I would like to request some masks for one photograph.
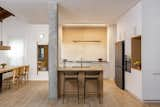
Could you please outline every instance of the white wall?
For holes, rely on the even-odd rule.
[[[28,64],[30,65],[30,72],[29,79],[32,80],[48,80],[48,72],[41,72],[37,74],[37,43],[40,44],[48,44],[48,25],[32,25],[19,19],[15,17],[10,17],[5,20],[3,24],[3,36],[4,34],[3,40],[5,45],[9,45],[11,46],[11,50],[7,51],[1,51],[0,49],[0,63],[7,63],[8,65],[15,66],[19,65]],[[44,34],[46,36],[42,39],[40,39],[40,34]]]
[[[28,39],[28,48],[27,46],[28,53],[27,60],[30,65],[31,70],[30,75],[30,80],[48,80],[48,71],[40,71],[37,76],[37,44],[46,45],[48,45],[48,33],[49,33],[48,29],[48,25],[31,25],[31,33]],[[44,36],[44,37],[42,40],[40,37],[41,34],[45,35]]]
[[[117,31],[118,35],[117,37],[117,41],[125,40],[125,54],[129,56],[131,56],[131,37],[142,34],[142,6],[140,1],[136,6],[132,8],[118,20],[117,25]],[[142,99],[142,71],[138,71],[133,69],[132,68],[131,73],[126,72],[125,75],[125,89],[127,90],[136,96],[140,99]]]
[[[20,20],[15,17],[12,17],[5,19],[3,23],[3,37],[4,45],[9,45],[11,46],[11,50],[7,51],[2,51],[0,52],[4,54],[2,55],[1,53],[1,57],[3,57],[2,61],[8,64],[13,66],[16,65],[20,65],[25,64],[25,59],[26,49],[24,48],[26,45],[26,41],[25,43],[26,38],[25,37],[29,36],[29,32],[30,32],[29,28],[29,24],[28,24],[25,22]]]
[[[146,100],[151,100],[160,101],[160,8],[159,3],[160,5],[160,0],[142,0],[143,12],[143,20],[142,39],[142,59],[143,79],[143,99]]]
[[[107,63],[103,65],[104,67],[104,79],[107,79],[114,80],[115,76],[115,44],[117,32],[117,26],[113,24],[114,25],[108,25],[107,28],[108,30],[107,34],[108,32],[107,37],[107,53],[108,63]]]

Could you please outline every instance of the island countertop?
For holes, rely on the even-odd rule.
[[[87,67],[58,67],[58,70],[59,72],[64,71],[103,71],[103,67],[99,66],[91,66]]]

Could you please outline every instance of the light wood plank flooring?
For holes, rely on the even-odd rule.
[[[0,94],[0,107],[160,107],[160,104],[144,104],[139,101],[130,95],[128,93],[121,90],[116,87],[113,81],[104,80],[104,104],[100,105],[97,100],[96,98],[89,98],[84,105],[82,104],[73,104],[68,102],[67,104],[62,104],[61,100],[57,101],[59,102],[53,101],[49,101],[48,98],[48,83],[46,82],[31,82],[24,86],[18,89],[7,90]]]

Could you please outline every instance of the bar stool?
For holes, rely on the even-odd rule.
[[[97,86],[97,91],[94,93],[96,94],[98,99],[99,99],[99,104],[100,102],[100,88],[99,90],[100,85],[99,74],[101,74],[97,71],[87,71],[89,72],[85,72],[85,80],[84,93],[84,103],[85,101],[87,92],[86,94],[86,90],[87,84],[86,84],[88,80],[96,80]]]
[[[64,71],[64,75],[63,88],[63,102],[64,104],[64,100],[65,98],[67,93],[66,86],[66,82],[69,81],[74,81],[72,80],[76,81],[77,89],[77,90],[73,90],[72,92],[74,93],[72,93],[74,96],[75,92],[74,94],[75,91],[77,92],[76,95],[77,93],[78,104],[79,102],[79,85],[78,72],[73,71],[75,72],[70,71],[66,71],[65,73]]]

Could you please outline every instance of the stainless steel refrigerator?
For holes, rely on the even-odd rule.
[[[124,66],[124,62],[125,58],[124,60],[125,56],[125,42],[123,41],[119,41],[121,42],[117,42],[115,45],[115,49],[116,47],[115,52],[115,82],[117,86],[121,89],[125,89],[125,73]]]

